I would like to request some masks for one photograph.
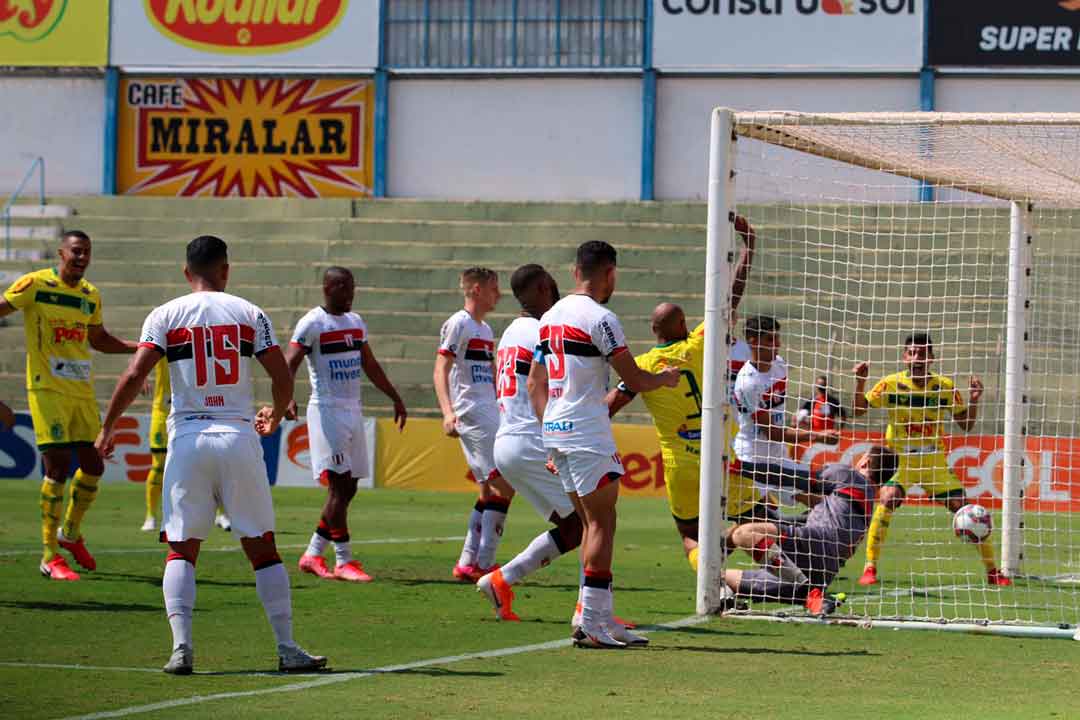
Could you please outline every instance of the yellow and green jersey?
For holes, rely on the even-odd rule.
[[[171,383],[168,362],[164,356],[155,366],[154,388],[152,402],[152,409],[154,413],[163,413],[167,416],[170,411],[171,405]]]
[[[83,278],[74,286],[65,285],[53,267],[26,274],[14,282],[4,293],[4,298],[14,307],[23,312],[27,358],[27,389],[55,391],[72,398],[94,398],[94,393],[88,332],[88,327],[102,324],[102,312],[99,290]]]
[[[967,406],[951,379],[935,373],[930,373],[924,386],[918,388],[907,372],[903,371],[883,377],[865,396],[870,406],[887,409],[889,421],[886,433],[886,443],[892,449],[900,453],[913,453],[933,451],[944,451],[943,426],[946,420],[966,411]]]

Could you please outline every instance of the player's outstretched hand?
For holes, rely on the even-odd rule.
[[[261,436],[268,436],[274,434],[280,423],[280,418],[275,418],[273,408],[265,406],[257,412],[254,425],[256,432]]]
[[[678,368],[670,367],[663,370],[658,374],[661,376],[663,386],[674,388],[678,385],[681,378],[681,374]]]
[[[291,420],[296,420],[298,416],[298,408],[297,404],[295,400],[291,400],[286,410],[285,414],[284,419]]]
[[[398,426],[399,432],[404,430],[407,418],[407,410],[403,402],[399,399],[394,402],[394,423]]]
[[[978,376],[971,376],[969,382],[970,404],[975,404],[979,401],[984,391],[984,386],[981,380]]]
[[[113,456],[115,448],[115,430],[103,427],[94,443],[95,448],[99,454],[104,459],[109,459]]]
[[[460,436],[456,428],[457,420],[456,416],[452,414],[448,415],[444,415],[442,423],[443,430],[446,435],[453,438]]]
[[[865,362],[860,362],[853,367],[853,372],[857,380],[864,380],[868,378],[870,363],[863,361]]]

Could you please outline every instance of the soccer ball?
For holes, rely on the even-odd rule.
[[[953,517],[953,528],[956,536],[972,543],[979,543],[985,540],[992,532],[992,518],[990,512],[982,506],[974,504],[967,504],[960,508]]]

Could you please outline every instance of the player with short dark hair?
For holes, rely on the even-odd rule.
[[[539,535],[510,562],[478,579],[477,588],[493,604],[497,619],[515,621],[519,619],[512,609],[514,594],[511,587],[525,577],[580,546],[583,530],[581,520],[559,479],[546,469],[548,455],[543,443],[541,423],[531,405],[527,389],[527,380],[533,356],[539,343],[539,320],[559,298],[557,283],[541,265],[529,264],[518,268],[511,277],[511,288],[522,309],[521,314],[506,328],[499,341],[496,358],[497,376],[496,380],[500,422],[494,446],[495,463],[504,479],[535,508],[540,516],[555,526]]]
[[[897,454],[883,446],[874,446],[858,457],[853,466],[834,462],[818,472],[799,469],[794,471],[805,481],[815,480],[831,487],[831,491],[811,510],[803,524],[777,522],[751,523],[733,526],[726,534],[725,552],[742,547],[764,568],[752,570],[726,569],[725,581],[738,597],[754,600],[803,604],[814,614],[831,612],[834,606],[824,592],[846,562],[853,555],[867,530],[876,491],[893,476],[898,464]],[[777,467],[767,470],[760,466],[762,475],[752,471],[753,479],[767,484],[786,483],[791,470]]]
[[[101,294],[84,276],[90,264],[92,247],[89,235],[79,230],[69,230],[63,234],[58,252],[59,266],[25,274],[11,285],[0,300],[0,317],[23,310],[27,358],[26,381],[28,401],[38,449],[42,454],[45,473],[41,488],[41,512],[43,553],[39,568],[44,577],[55,580],[79,580],[79,575],[71,570],[59,549],[66,549],[83,569],[94,570],[97,562],[86,547],[81,528],[82,520],[95,499],[104,465],[93,447],[101,422],[94,391],[90,349],[109,354],[135,353],[136,343],[115,338],[103,327]],[[64,487],[74,455],[78,465],[69,501],[61,522]]]
[[[464,295],[464,307],[449,318],[441,328],[433,376],[434,387],[443,418],[443,430],[447,436],[459,438],[466,462],[477,484],[478,498],[470,515],[463,548],[451,575],[460,582],[475,582],[496,567],[496,553],[514,490],[501,476],[494,462],[493,451],[499,420],[495,391],[494,334],[484,319],[496,306],[501,295],[496,272],[488,268],[472,267],[461,272],[460,287]]]
[[[604,307],[616,289],[616,250],[604,241],[589,241],[578,247],[574,271],[575,291],[557,302],[541,317],[539,331],[540,346],[531,366],[527,386],[536,416],[543,419],[543,440],[566,491],[585,524],[583,543],[584,578],[580,596],[581,607],[580,624],[574,631],[574,641],[577,646],[617,648],[646,643],[645,638],[634,635],[614,619],[612,595],[612,562],[619,482],[624,472],[614,441],[605,400],[609,363],[633,392],[646,392],[664,385],[674,387],[680,380],[678,369],[670,368],[655,374],[640,369],[630,355],[621,325],[614,313]]]
[[[104,458],[113,455],[117,421],[130,405],[149,374],[163,357],[169,362],[173,403],[169,418],[169,448],[164,477],[162,540],[170,545],[163,577],[163,594],[173,637],[173,650],[164,672],[182,675],[193,673],[192,619],[195,597],[195,566],[202,542],[209,534],[218,501],[225,507],[255,573],[256,590],[276,637],[280,671],[297,672],[317,670],[326,666],[326,658],[308,654],[293,641],[291,600],[288,575],[276,548],[274,511],[259,436],[275,433],[292,400],[293,381],[267,316],[251,302],[225,292],[229,275],[227,245],[215,236],[200,236],[188,244],[184,274],[193,292],[154,309],[145,320],[138,351],[117,384],[95,446]],[[257,358],[272,380],[273,405],[254,413],[251,357]]]
[[[327,495],[318,524],[306,550],[299,560],[299,569],[322,578],[335,578],[352,582],[370,582],[372,578],[352,556],[347,519],[349,505],[357,490],[357,477],[366,476],[369,466],[361,398],[361,378],[363,374],[392,401],[399,431],[404,429],[407,413],[404,403],[378,362],[370,346],[366,323],[352,308],[355,292],[355,281],[351,270],[333,265],[323,275],[324,304],[309,311],[297,323],[285,356],[290,372],[294,376],[302,360],[307,357],[311,389],[307,412],[310,463],[315,479],[327,487]],[[336,563],[332,572],[326,565],[323,553],[330,542],[334,547]],[[294,402],[290,414],[295,415]]]
[[[889,421],[886,432],[886,444],[900,455],[900,466],[896,477],[881,490],[870,528],[867,544],[867,561],[859,581],[862,586],[878,583],[877,567],[893,513],[902,505],[909,488],[918,484],[936,502],[944,505],[954,514],[968,502],[963,485],[948,465],[942,436],[946,419],[951,416],[964,433],[974,428],[978,414],[978,407],[984,388],[981,379],[973,374],[969,379],[969,398],[966,404],[951,379],[932,371],[930,367],[935,359],[932,340],[927,332],[914,332],[905,337],[901,359],[908,369],[884,377],[867,392],[865,388],[870,364],[862,361],[853,368],[856,379],[853,415],[858,418],[871,407],[887,409]],[[1009,586],[1013,582],[997,568],[993,544],[988,539],[975,545],[986,570],[988,585]]]

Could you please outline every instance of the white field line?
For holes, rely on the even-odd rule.
[[[457,541],[462,540],[464,536],[449,536],[443,537],[357,539],[350,540],[352,545],[407,544]],[[93,555],[152,554],[158,554],[168,552],[162,543],[155,547],[106,549],[93,551]],[[41,549],[0,550],[0,557],[24,555],[40,555]],[[242,550],[239,544],[234,546],[202,548],[199,553],[216,552],[233,552]],[[278,549],[299,549],[308,547],[307,543],[293,544],[277,545]]]
[[[571,645],[570,638],[547,642],[437,658],[381,667],[368,671],[321,675],[309,680],[253,690],[217,693],[208,695],[198,695],[153,703],[63,718],[63,720],[97,720],[120,717],[194,705],[212,701],[251,697],[277,693],[297,692],[384,674],[402,672],[414,669],[452,664],[470,660],[503,657],[562,648]],[[654,626],[640,632],[671,630],[707,622],[713,616],[692,616]]]

